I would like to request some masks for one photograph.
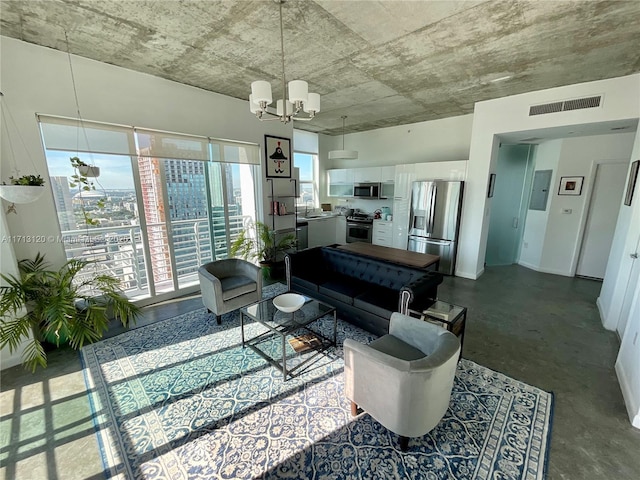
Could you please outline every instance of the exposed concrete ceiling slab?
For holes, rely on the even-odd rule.
[[[295,124],[299,128],[334,135],[343,133],[341,115],[348,115],[344,128],[347,133],[472,113],[475,102],[542,89],[640,72],[640,1],[515,1],[287,0],[283,7],[285,66],[287,80],[298,78],[309,81],[310,90],[322,94],[322,110],[314,121]],[[278,5],[271,0],[150,0],[140,1],[106,0],[0,0],[0,34],[66,52],[65,32],[69,40],[69,51],[78,55],[242,99],[248,98],[252,80],[270,80],[275,97],[282,95]]]

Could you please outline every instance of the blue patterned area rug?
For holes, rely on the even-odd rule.
[[[374,337],[344,321],[338,321],[338,346],[306,363],[298,375],[284,382],[280,372],[251,349],[240,346],[239,312],[224,315],[222,326],[202,309],[84,347],[82,353],[85,375],[107,478],[128,479],[245,479],[261,478],[316,479],[540,479],[545,477],[552,416],[553,395],[463,359],[459,363],[449,410],[439,425],[424,437],[411,439],[407,454],[398,450],[398,436],[387,431],[365,413],[351,418],[350,405],[343,395],[342,341],[347,337],[368,343]],[[297,353],[290,348],[288,364],[300,363],[313,353]],[[285,290],[280,284],[265,287],[265,296],[272,296]],[[330,331],[334,320],[328,317],[318,321],[318,328]],[[261,346],[275,355],[282,343]],[[259,333],[260,324],[249,324],[250,333]]]

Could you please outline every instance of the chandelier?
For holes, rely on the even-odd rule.
[[[282,6],[285,0],[274,0],[279,5],[282,83],[283,98],[276,101],[276,114],[266,109],[273,102],[270,82],[264,81],[254,81],[251,85],[251,93],[249,97],[250,110],[259,120],[279,120],[286,124],[292,120],[308,121],[314,118],[316,113],[320,112],[320,94],[308,92],[308,82],[301,80],[293,80],[288,83],[289,98],[285,99],[287,91],[285,77],[284,54],[284,40]],[[305,117],[297,116],[302,111],[309,115]]]

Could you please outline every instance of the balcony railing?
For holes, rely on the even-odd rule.
[[[93,228],[82,230],[63,231],[62,236],[67,258],[81,258],[95,263],[79,275],[77,279],[82,280],[98,274],[108,274],[120,279],[122,288],[129,298],[142,298],[150,296],[150,280],[147,274],[147,262],[150,260],[150,268],[156,293],[176,290],[174,282],[174,274],[177,279],[178,289],[197,283],[197,270],[202,264],[211,261],[214,257],[219,260],[228,256],[229,247],[227,240],[225,219],[213,217],[212,224],[214,237],[212,242],[208,218],[202,218],[187,220],[171,221],[170,226],[171,242],[166,232],[165,223],[147,224],[147,231],[143,232],[139,225]],[[229,235],[231,243],[237,238],[242,228],[244,216],[230,216],[229,221]],[[145,242],[149,247],[149,260],[145,259]],[[175,271],[172,267],[171,254],[175,263]]]

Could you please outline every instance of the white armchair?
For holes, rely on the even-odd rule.
[[[443,328],[396,312],[391,315],[389,333],[365,346],[351,339],[344,340],[345,380],[345,395],[351,402],[352,415],[356,416],[358,405],[386,428],[400,436],[400,446],[403,452],[408,448],[409,437],[423,436],[434,428],[444,416],[449,404],[461,344],[457,337]]]
[[[262,294],[262,273],[260,267],[241,259],[234,258],[214,261],[203,265],[198,269],[203,305],[211,312],[215,314],[217,323],[221,324],[221,315],[259,301]]]

